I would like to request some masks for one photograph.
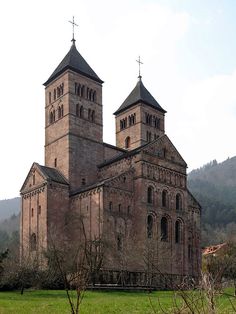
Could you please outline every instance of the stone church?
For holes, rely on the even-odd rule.
[[[62,241],[68,237],[64,227],[67,213],[82,214],[86,237],[91,240],[100,238],[105,239],[105,250],[99,283],[121,284],[121,271],[124,275],[122,281],[124,285],[145,285],[147,273],[151,268],[153,284],[165,286],[166,277],[180,281],[185,277],[198,277],[201,262],[200,251],[200,226],[201,206],[187,189],[187,165],[165,132],[165,111],[144,85],[140,74],[136,85],[114,114],[116,127],[116,146],[103,142],[103,113],[102,92],[103,82],[80,54],[73,38],[71,48],[64,58],[44,84],[45,88],[45,166],[34,162],[21,189],[22,202],[20,235],[21,241],[21,257],[47,251],[52,234]],[[80,241],[79,233],[72,231],[74,239]]]

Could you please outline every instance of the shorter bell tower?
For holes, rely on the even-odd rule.
[[[116,119],[116,146],[124,149],[131,150],[136,148],[144,144],[156,139],[161,135],[165,133],[165,122],[164,120],[166,111],[164,110],[150,93],[143,84],[141,75],[139,73],[138,81],[135,87],[123,103],[119,108],[114,114]]]

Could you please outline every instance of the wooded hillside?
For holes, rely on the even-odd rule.
[[[202,244],[205,245],[213,244],[222,242],[229,236],[236,232],[236,157],[226,159],[223,163],[219,163],[215,160],[198,169],[192,171],[188,176],[188,188],[193,194],[202,206],[202,225],[203,229],[202,236]]]

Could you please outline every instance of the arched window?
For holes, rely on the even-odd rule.
[[[132,119],[130,115],[128,118],[129,124],[130,127],[132,124]]]
[[[62,83],[60,87],[61,91],[61,95],[65,94],[64,93],[64,83]]]
[[[87,89],[86,98],[89,99],[89,88],[87,86]]]
[[[81,97],[84,97],[84,88],[85,90],[84,84],[81,88]]]
[[[91,121],[94,122],[95,120],[95,112],[96,111],[92,110],[91,115]]]
[[[53,122],[55,122],[55,110],[53,110]]]
[[[61,114],[61,107],[59,105],[58,110],[58,119],[60,119],[62,115]]]
[[[148,143],[149,142],[152,140],[152,136],[151,132],[147,131],[146,135]]]
[[[79,113],[79,115],[82,119],[84,116],[84,110],[83,106],[80,106]]]
[[[81,96],[81,85],[79,83],[77,90],[77,95],[80,96]]]
[[[55,110],[54,110],[50,112],[49,118],[49,122],[50,124],[54,122],[55,122]]]
[[[175,223],[175,243],[181,243],[182,239],[182,225],[180,220],[177,220]]]
[[[125,148],[129,148],[130,146],[130,137],[128,137],[130,136],[126,137],[125,142]]]
[[[62,104],[61,106],[61,114],[62,118],[64,114],[64,108]]]
[[[136,122],[136,116],[135,112],[132,116],[132,123],[135,124]]]
[[[37,245],[36,240],[36,235],[37,234],[33,233],[30,238],[30,247],[31,251],[36,251],[36,243]]]
[[[176,210],[181,210],[182,208],[182,199],[180,194],[178,193],[176,196]]]
[[[117,236],[117,247],[118,251],[121,251],[122,249],[122,238],[120,234]]]
[[[152,123],[152,115],[149,115],[148,123],[151,127]]]
[[[89,100],[92,100],[93,91],[92,88],[89,92]]]
[[[31,215],[33,218],[34,214],[34,208],[32,208],[31,211]]]
[[[127,125],[127,116],[124,120],[124,126],[126,129]]]
[[[162,217],[161,222],[161,241],[168,241],[168,221],[166,217]]]
[[[150,204],[154,203],[153,202],[153,197],[154,191],[153,187],[149,186],[147,190],[147,202]]]
[[[168,195],[166,190],[163,190],[162,195],[162,207],[168,207]]]
[[[148,238],[152,238],[153,236],[153,219],[152,215],[148,215],[147,220],[147,236]]]
[[[93,101],[96,102],[96,91],[94,91],[93,94]]]
[[[111,201],[109,203],[109,210],[111,211],[113,207],[113,205]]]

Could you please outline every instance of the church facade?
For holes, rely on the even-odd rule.
[[[102,81],[77,50],[74,39],[68,53],[45,83],[45,165],[33,164],[21,189],[22,203],[20,237],[21,257],[47,251],[53,235],[59,241],[69,238],[65,226],[68,213],[80,215],[83,219],[84,230],[88,239],[103,239],[106,247],[99,281],[103,283],[120,284],[120,273],[125,271],[124,285],[145,285],[147,271],[157,274],[152,285],[160,285],[160,274],[171,278],[198,277],[200,269],[200,225],[201,207],[187,188],[187,165],[165,132],[165,111],[145,87],[140,76],[135,87],[114,114],[116,126],[116,147],[103,142],[103,124]],[[81,241],[74,222],[70,236]]]

